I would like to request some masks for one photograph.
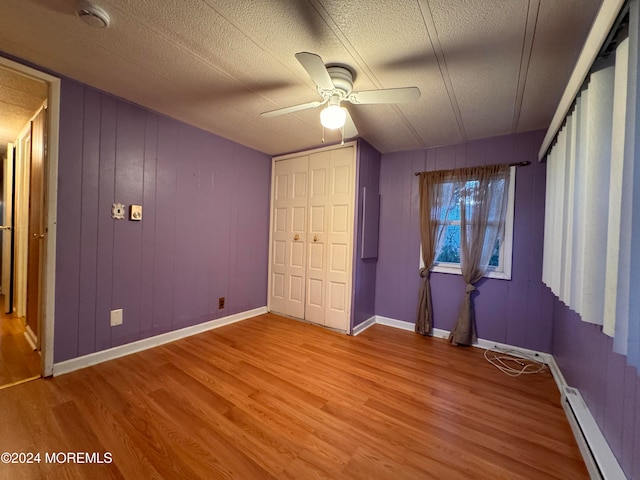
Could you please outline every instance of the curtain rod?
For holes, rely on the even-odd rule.
[[[530,165],[532,163],[529,161],[521,161],[523,162],[518,162],[507,164],[510,166],[516,167],[520,166],[522,167]],[[419,176],[421,172],[415,172],[414,174],[415,176]]]

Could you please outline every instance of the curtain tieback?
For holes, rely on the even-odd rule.
[[[419,273],[421,278],[429,278],[430,276],[430,270],[424,267],[420,269]]]
[[[469,294],[472,292],[477,290],[477,286],[476,288],[473,284],[470,283],[466,285],[466,293]]]

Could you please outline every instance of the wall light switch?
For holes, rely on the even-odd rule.
[[[119,309],[115,310],[110,311],[110,326],[114,326],[121,325],[123,322],[123,309]]]
[[[140,205],[130,205],[130,220],[135,221],[141,221],[142,219],[142,206]]]

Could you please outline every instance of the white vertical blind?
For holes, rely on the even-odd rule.
[[[640,154],[640,110],[638,106],[640,87],[639,67],[640,63],[640,1],[635,0],[630,3],[629,38],[621,41],[607,59],[601,59],[594,66],[547,155],[547,181],[543,267],[543,282],[566,304],[580,315],[583,321],[602,325],[603,333],[614,337],[614,351],[626,355],[630,365],[640,368],[640,272]]]
[[[620,60],[626,57],[627,63],[625,129],[622,165],[620,197],[620,226],[618,234],[618,263],[616,293],[616,299],[609,302],[615,302],[614,352],[628,355],[630,339],[633,335],[630,331],[630,323],[632,319],[632,309],[630,305],[634,295],[632,289],[632,274],[633,240],[632,236],[633,216],[634,175],[636,161],[635,157],[637,137],[636,132],[636,126],[638,78],[637,72],[638,64],[638,35],[631,36],[631,31],[627,43],[627,56],[619,55]],[[633,2],[630,18],[630,27],[637,32],[638,2]],[[628,363],[640,368],[640,360],[633,364],[632,359],[628,357]],[[615,272],[608,272],[612,277]],[[637,316],[634,321],[640,321]],[[619,48],[624,48],[622,43]]]
[[[591,74],[587,93],[589,100],[589,109],[587,117],[587,138],[580,142],[585,145],[586,199],[585,208],[589,215],[584,227],[583,272],[582,304],[581,314],[584,321],[597,324],[603,324],[604,308],[604,297],[607,238],[608,211],[609,177],[613,107],[614,73],[616,69],[612,64]]]
[[[559,172],[563,183],[565,183],[562,194],[562,206],[556,218],[556,224],[562,231],[567,232],[567,218],[569,214],[570,205],[574,203],[570,197],[569,186],[571,180],[569,177],[569,166],[571,163],[571,141],[573,120],[569,114],[562,132],[562,142],[563,146],[559,153],[562,157],[561,163],[562,172]],[[560,263],[556,278],[558,291],[558,295],[563,302],[567,303],[567,293],[565,279],[569,277],[567,273],[567,242],[562,239],[558,244],[557,258]]]
[[[587,221],[586,198],[587,198],[585,176],[585,148],[578,139],[586,138],[588,123],[586,119],[589,104],[587,95],[581,95],[577,98],[575,107],[576,127],[576,148],[574,176],[574,209],[572,231],[572,243],[573,247],[571,253],[572,257],[571,268],[571,300],[574,310],[578,312],[582,311],[583,268],[584,240],[585,233],[583,227]]]
[[[629,249],[629,272],[628,279],[629,285],[627,331],[627,351],[628,363],[634,366],[640,370],[640,294],[639,290],[640,282],[640,134],[638,130],[640,126],[640,110],[638,106],[640,99],[640,78],[639,74],[640,64],[640,2],[636,0],[630,3],[629,50],[627,106],[628,110],[625,134],[625,167],[629,164],[629,172],[625,171],[625,183],[629,178],[630,182],[622,187],[628,188],[631,195],[630,209],[626,211],[628,217],[623,216],[631,230]]]
[[[566,168],[565,169],[566,157],[566,128],[563,128],[558,136],[557,144],[554,149],[555,151],[553,173],[554,181],[557,190],[554,196],[555,203],[553,209],[553,231],[558,233],[563,232],[563,222],[565,205],[564,200],[564,188]],[[562,273],[562,250],[563,244],[561,235],[554,235],[552,242],[553,250],[552,263],[553,267],[552,276],[552,289],[558,296],[562,295],[561,287]]]
[[[558,153],[561,148],[562,143],[558,139],[556,144],[547,157],[547,182],[545,196],[544,241],[542,263],[542,280],[554,293],[558,292],[557,284],[554,280],[555,276],[557,262],[559,257],[558,250],[559,244],[554,236],[557,230],[556,221],[556,211],[555,206],[562,202],[558,201],[557,196],[559,189],[556,185],[562,180],[558,178],[558,171],[561,171],[560,164],[562,159]]]
[[[624,39],[616,50],[612,132],[609,195],[607,238],[606,271],[605,276],[605,300],[603,332],[608,335],[613,337],[615,333],[616,317],[618,309],[618,270],[621,251],[620,246],[622,198],[623,189],[625,117],[626,113],[628,62],[628,39]]]
[[[566,233],[563,240],[561,259],[563,263],[562,267],[560,291],[560,296],[563,302],[567,304],[571,304],[571,273],[572,255],[574,203],[574,178],[572,173],[575,169],[576,131],[576,117],[575,112],[567,116],[566,125],[565,166],[564,173],[566,185],[564,197],[563,228]]]
[[[552,238],[553,230],[551,226],[553,222],[552,210],[551,206],[555,204],[554,194],[556,190],[554,185],[555,177],[553,174],[554,154],[554,150],[551,150],[547,156],[546,180],[545,199],[544,236],[543,234],[543,255],[542,280],[547,286],[551,287],[552,257],[552,250],[553,240]]]

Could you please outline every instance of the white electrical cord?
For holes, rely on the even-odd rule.
[[[519,351],[496,348],[485,350],[484,355],[486,360],[508,376],[516,377],[525,374],[536,374],[545,371],[547,367],[543,362],[531,356]]]

